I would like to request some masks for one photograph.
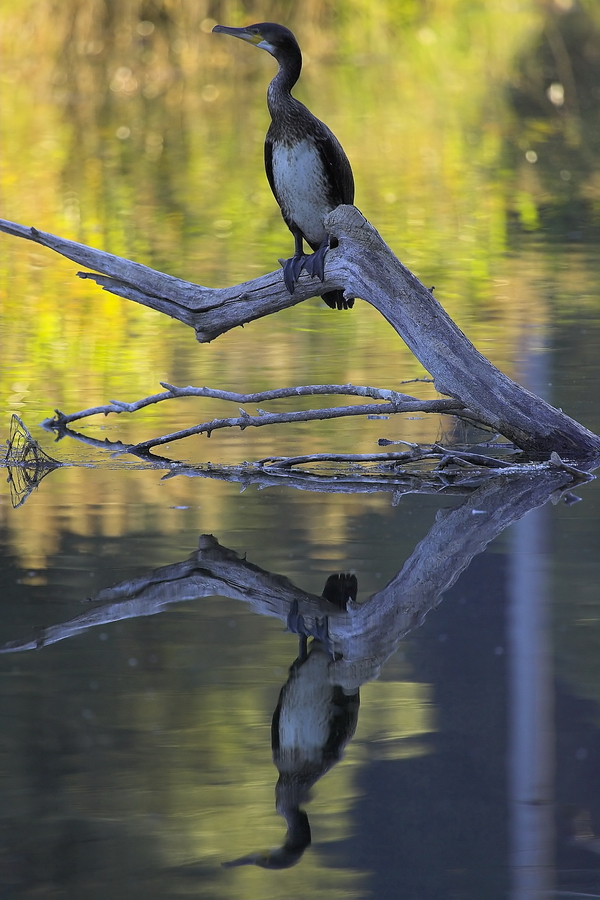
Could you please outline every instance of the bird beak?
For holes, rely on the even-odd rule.
[[[215,25],[212,32],[219,32],[224,33],[241,39],[269,52],[271,55],[275,55],[275,47],[267,41],[263,39],[262,35],[251,27],[249,28],[239,28],[219,25]]]
[[[215,25],[212,30],[213,32],[224,33],[241,39],[258,46],[263,40],[262,36],[258,33],[254,32],[250,32],[247,28],[242,28],[219,25]]]

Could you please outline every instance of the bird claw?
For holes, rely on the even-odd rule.
[[[316,251],[309,255],[301,254],[297,253],[292,257],[283,262],[283,276],[285,285],[289,293],[293,295],[295,287],[303,268],[310,277],[317,277],[320,281],[324,281],[325,277],[324,266],[325,268],[325,257],[330,247],[330,239],[328,234]],[[342,307],[338,303],[338,309]]]
[[[283,265],[283,276],[285,285],[289,293],[293,295],[295,289],[295,285],[301,273],[303,267],[307,258],[304,254],[295,254],[294,256],[286,260]]]
[[[320,281],[324,281],[325,277],[324,267],[325,265],[325,257],[330,247],[329,235],[326,236],[319,248],[312,254],[305,258],[303,266],[306,272],[312,277],[318,277]]]

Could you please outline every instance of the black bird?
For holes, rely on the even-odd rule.
[[[301,637],[299,655],[290,668],[288,680],[281,690],[272,720],[271,733],[273,759],[279,773],[276,789],[276,810],[286,819],[287,829],[284,845],[273,850],[253,853],[222,864],[226,867],[253,865],[274,869],[288,868],[298,863],[311,841],[311,831],[307,813],[299,807],[309,799],[310,788],[339,761],[356,728],[360,702],[359,689],[347,690],[333,683],[330,672],[332,654],[324,642],[308,630],[295,604],[287,624],[296,628]],[[349,600],[357,600],[357,580],[355,575],[343,574],[328,577],[322,596],[336,607],[343,610]],[[313,637],[309,648],[306,640],[309,636]],[[321,625],[327,635],[327,622]]]
[[[212,30],[237,37],[269,52],[279,62],[279,71],[270,84],[267,93],[267,102],[272,121],[266,136],[264,150],[266,174],[285,221],[294,236],[295,254],[285,262],[283,270],[285,284],[290,293],[294,292],[295,284],[303,268],[311,275],[324,280],[324,257],[330,246],[330,238],[324,227],[324,217],[340,204],[352,204],[354,200],[354,182],[351,166],[341,145],[329,128],[312,114],[305,106],[291,95],[291,90],[299,78],[302,65],[301,51],[294,35],[286,27],[273,23],[261,23],[242,28],[217,25]],[[345,300],[343,290],[325,292],[323,299],[331,308],[344,309],[353,307],[354,299]],[[304,239],[315,252],[307,257],[303,249]]]

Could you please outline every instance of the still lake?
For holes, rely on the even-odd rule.
[[[461,493],[378,490],[348,493],[231,482],[211,475],[206,463],[223,466],[275,455],[317,452],[378,452],[378,439],[457,442],[452,419],[421,416],[220,431],[167,447],[164,455],[203,469],[156,469],[101,442],[135,441],[238,412],[238,404],[187,398],[127,415],[83,419],[59,442],[39,424],[49,415],[157,393],[161,381],[246,392],[291,385],[349,382],[436,396],[430,384],[400,385],[427,374],[375,310],[359,299],[351,312],[332,312],[317,298],[200,346],[186,327],[101,291],[51,251],[3,234],[0,239],[0,449],[5,449],[15,413],[45,452],[64,465],[48,473],[20,506],[8,483],[0,492],[0,899],[151,900],[166,898],[480,900],[600,897],[600,489],[595,479],[564,494],[526,478],[510,495],[503,484]],[[249,17],[233,21],[227,4],[156,3],[142,15],[135,4],[73,2],[56,9],[50,2],[7,4],[4,16],[2,215],[205,284],[225,286],[273,269],[294,245],[267,187],[262,166],[262,141],[268,122],[263,93],[275,66],[266,54],[211,32],[212,24],[279,19],[294,28],[305,50],[305,69],[296,94],[336,130],[354,166],[359,208],[495,366],[600,434],[600,15],[593,4],[553,2],[434,4],[420,15],[411,3],[349,4],[354,21],[318,2],[290,21],[287,4],[253,3]],[[223,863],[285,844],[286,820],[277,809],[270,723],[300,647],[285,623],[290,597],[320,598],[330,576],[356,576],[355,618],[383,609],[378,643],[330,624],[361,664],[332,663],[345,697],[361,698],[354,733],[300,804],[310,820],[311,841],[290,868],[228,867]]]

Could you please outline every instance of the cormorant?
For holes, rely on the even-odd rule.
[[[272,720],[271,733],[273,760],[279,773],[276,789],[276,810],[286,819],[287,829],[284,845],[273,850],[253,853],[222,864],[226,867],[256,865],[264,868],[281,869],[296,865],[311,842],[311,832],[307,813],[299,807],[309,799],[309,793],[314,784],[341,759],[344,749],[356,730],[360,700],[358,689],[348,691],[332,682],[330,672],[332,654],[326,643],[314,637],[308,649],[307,637],[315,634],[308,631],[295,603],[287,624],[297,626],[300,637],[299,655],[290,668],[288,680],[281,690]],[[348,600],[356,600],[357,580],[354,575],[342,574],[328,577],[322,596],[341,610],[345,609]],[[327,635],[327,622],[318,625]]]
[[[290,94],[299,77],[302,65],[301,51],[294,35],[284,26],[266,22],[239,28],[216,25],[212,30],[237,37],[269,52],[279,62],[279,71],[270,83],[267,94],[267,102],[272,121],[266,136],[264,149],[266,173],[272,191],[295,241],[295,254],[284,263],[283,272],[286,287],[291,294],[303,267],[309,274],[324,280],[324,257],[330,245],[330,237],[324,229],[324,217],[340,204],[352,204],[354,200],[354,182],[351,166],[341,145],[329,128],[312,114],[305,106]],[[342,289],[324,293],[323,299],[331,308],[344,309],[353,307],[354,299],[345,300]],[[308,256],[304,254],[303,239],[315,252]]]

